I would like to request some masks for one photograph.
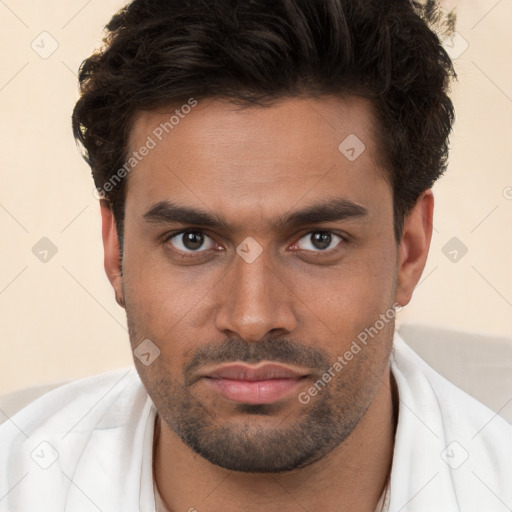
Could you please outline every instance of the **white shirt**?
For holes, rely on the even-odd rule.
[[[39,398],[0,426],[0,512],[155,512],[152,464],[153,435],[156,410],[134,368],[126,368],[78,380],[56,389]],[[439,375],[414,353],[396,333],[391,358],[391,369],[397,384],[400,403],[391,477],[388,510],[392,512],[508,512],[512,509],[512,425]],[[205,510],[205,504],[192,504],[198,510]]]

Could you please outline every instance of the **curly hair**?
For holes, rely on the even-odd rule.
[[[431,187],[447,168],[448,140],[454,120],[454,107],[448,95],[451,79],[457,77],[452,63],[439,38],[453,32],[455,17],[453,12],[446,15],[433,0],[422,3],[412,0],[134,0],[114,15],[106,27],[103,45],[81,64],[79,75],[80,96],[72,115],[73,134],[91,171],[96,187],[101,190],[113,211],[122,253],[126,177],[113,187],[103,187],[128,159],[128,139],[136,112],[185,103],[192,98],[224,98],[241,105],[263,107],[288,96],[316,98],[326,95],[356,95],[371,99],[377,125],[375,131],[383,166],[393,191],[394,229],[397,242],[401,239],[405,215],[412,209],[421,193]]]

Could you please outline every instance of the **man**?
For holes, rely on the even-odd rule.
[[[38,399],[0,428],[0,510],[5,511],[185,511],[214,512],[325,511],[498,512],[512,509],[512,427],[429,368],[394,332],[395,311],[408,304],[425,265],[432,232],[433,198],[431,187],[446,168],[447,144],[454,116],[448,90],[454,67],[428,22],[442,22],[432,2],[424,6],[405,0],[214,0],[135,0],[109,21],[104,48],[85,61],[80,71],[81,95],[73,114],[73,130],[91,167],[100,202],[106,271],[118,303],[125,308],[136,369],[111,372],[70,383]]]

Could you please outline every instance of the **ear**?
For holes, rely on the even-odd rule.
[[[407,305],[410,301],[415,287],[420,279],[426,263],[432,235],[434,199],[431,188],[422,193],[411,212],[405,216],[403,235],[399,246],[398,257],[397,279],[396,302],[403,306]]]
[[[102,223],[102,235],[104,250],[104,267],[108,278],[114,290],[117,303],[122,307],[125,306],[123,294],[122,283],[121,266],[118,241],[117,230],[111,206],[108,200],[101,199],[100,204]]]

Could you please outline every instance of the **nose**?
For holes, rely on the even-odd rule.
[[[270,256],[264,252],[254,261],[249,263],[237,256],[230,271],[222,280],[222,285],[217,288],[217,298],[218,307],[215,320],[217,329],[227,335],[231,336],[236,335],[247,341],[258,341],[270,334],[276,336],[290,333],[296,328],[297,320],[293,307],[293,294],[287,284],[285,275],[278,275],[278,271],[271,265]]]

